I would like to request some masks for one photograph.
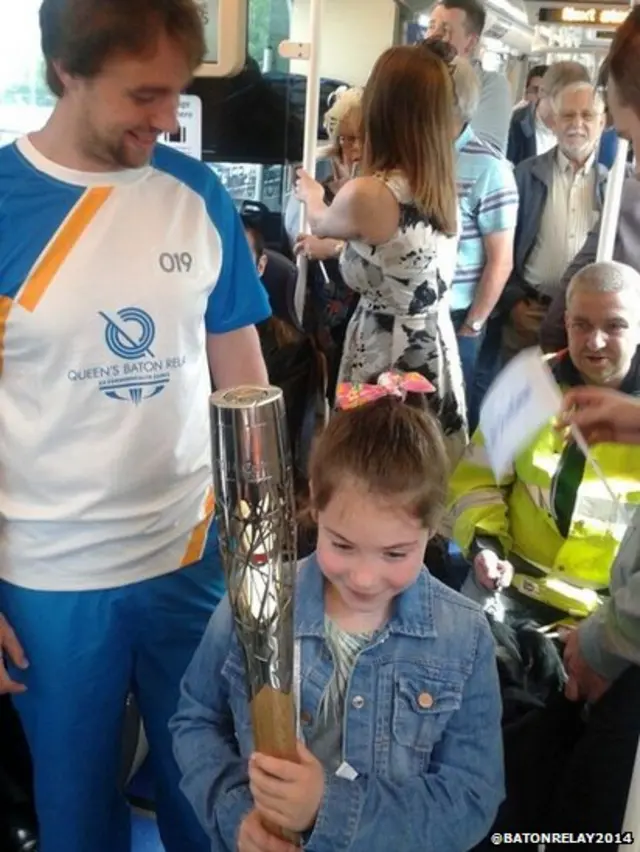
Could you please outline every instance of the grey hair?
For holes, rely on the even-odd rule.
[[[566,294],[566,304],[568,308],[572,297],[578,292],[611,294],[630,293],[637,298],[640,298],[640,274],[629,265],[614,261],[590,263],[574,275],[569,284]]]
[[[557,89],[551,100],[553,109],[556,114],[560,111],[562,101],[565,95],[584,90],[590,90],[593,95],[594,106],[598,112],[604,114],[605,110],[605,102],[600,92],[590,83],[582,81],[578,81],[569,84],[561,88]]]
[[[569,85],[579,82],[584,82],[589,83],[591,80],[588,70],[584,65],[575,61],[562,61],[551,64],[544,75],[542,82],[542,87],[546,95],[553,99],[559,91]]]
[[[461,120],[465,124],[471,121],[475,115],[480,101],[481,88],[478,76],[474,68],[466,58],[456,57],[453,61],[453,80],[456,104],[456,109]]]

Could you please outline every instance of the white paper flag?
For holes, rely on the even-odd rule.
[[[497,480],[505,474],[519,453],[529,445],[541,428],[560,411],[562,403],[561,392],[544,360],[540,348],[531,348],[521,352],[510,361],[491,386],[480,409],[480,425],[490,462]]]

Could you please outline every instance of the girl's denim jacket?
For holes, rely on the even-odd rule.
[[[504,793],[500,695],[493,638],[488,623],[477,606],[434,579],[423,569],[416,583],[396,598],[392,618],[358,657],[347,688],[343,729],[343,760],[358,774],[354,780],[327,774],[325,794],[314,826],[303,847],[314,852],[466,852],[489,831]],[[236,637],[227,597],[223,598],[183,679],[178,710],[171,722],[175,754],[183,775],[181,786],[212,842],[212,852],[235,852],[240,823],[252,807],[246,764],[254,746],[242,652]],[[334,666],[324,638],[323,578],[314,555],[301,563],[296,591],[295,634],[300,644],[302,730],[312,728]]]

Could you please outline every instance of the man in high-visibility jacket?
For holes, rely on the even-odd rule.
[[[611,567],[635,506],[640,504],[640,446],[606,443],[593,447],[593,456],[608,482],[611,494],[592,465],[568,434],[561,433],[551,421],[517,457],[510,471],[497,483],[490,465],[479,429],[451,478],[449,512],[453,539],[472,564],[462,592],[478,600],[498,618],[507,609],[515,609],[549,625],[567,616],[584,617],[597,609],[608,588]],[[566,319],[569,348],[548,361],[556,380],[563,389],[585,384],[611,387],[640,397],[640,274],[619,263],[595,263],[578,272],[569,286]]]

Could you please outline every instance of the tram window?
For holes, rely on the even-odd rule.
[[[282,212],[283,184],[285,177],[285,168],[281,165],[264,166],[253,164],[246,164],[224,163],[215,162],[209,164],[221,181],[238,207],[246,200],[260,201],[271,213],[278,213]]]
[[[272,5],[271,0],[250,0],[249,5],[248,36],[248,55],[264,67],[265,52],[270,48],[273,50],[275,40],[272,35]],[[286,9],[286,19],[284,23],[286,30],[286,36],[281,36],[280,41],[288,36],[289,30],[288,9]],[[274,59],[277,54],[277,49],[274,53]],[[283,60],[287,66],[289,61]],[[276,13],[281,10],[275,8]]]
[[[23,134],[43,125],[52,111],[54,99],[47,86],[44,71],[44,62],[41,52],[38,13],[41,0],[19,0],[19,2],[0,2],[0,144],[8,144]]]
[[[289,39],[291,32],[291,23],[292,5],[291,0],[248,0],[248,55],[259,63],[264,72],[274,71],[287,72],[291,69],[289,61],[279,55],[278,47],[281,42]]]

